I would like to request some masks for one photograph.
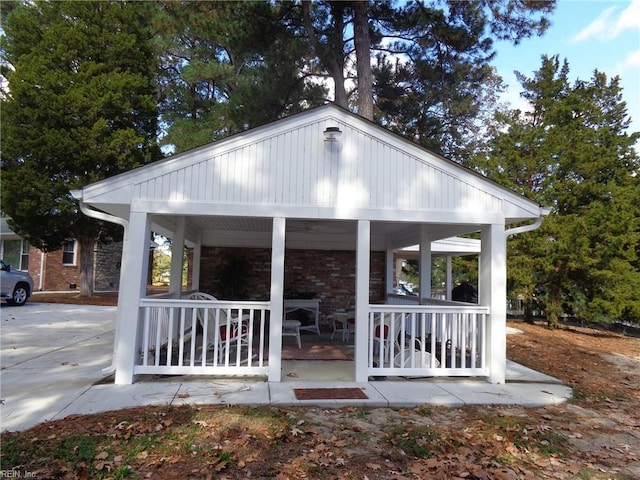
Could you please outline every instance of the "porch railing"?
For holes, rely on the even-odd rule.
[[[487,376],[486,347],[487,318],[490,307],[454,302],[435,301],[436,305],[370,305],[368,326],[369,340],[368,374],[374,376]]]
[[[267,375],[267,315],[270,309],[270,302],[239,302],[160,298],[142,298],[139,305],[137,358],[134,374],[251,375]]]

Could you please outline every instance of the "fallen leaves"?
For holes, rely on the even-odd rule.
[[[637,430],[640,425],[640,368],[632,360],[640,357],[639,340],[567,331],[549,332],[540,327],[523,325],[524,335],[509,335],[509,355],[530,367],[550,373],[575,387],[578,399],[565,404],[533,409],[494,406],[461,408],[428,407],[395,409],[238,407],[194,406],[138,408],[89,416],[71,416],[62,421],[49,422],[22,433],[2,433],[2,468],[19,465],[43,478],[180,478],[230,480],[247,478],[409,480],[425,479],[514,480],[593,478],[640,478],[640,463]],[[608,361],[614,353],[633,352],[632,356],[616,355],[619,364]],[[189,398],[185,391],[179,398]]]

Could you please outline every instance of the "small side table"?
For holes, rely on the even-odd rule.
[[[282,326],[282,336],[292,336],[297,338],[298,348],[301,349],[301,343],[300,330],[301,322],[297,320],[290,320],[284,319]]]

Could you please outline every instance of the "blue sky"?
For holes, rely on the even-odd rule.
[[[493,63],[509,88],[505,98],[513,108],[525,109],[525,104],[519,96],[521,88],[513,72],[518,71],[529,77],[540,67],[542,54],[550,56],[558,54],[561,60],[567,58],[570,70],[569,76],[572,81],[578,78],[588,81],[596,69],[605,73],[610,78],[616,75],[620,77],[624,100],[627,104],[628,113],[633,121],[629,131],[640,131],[640,0],[558,0],[556,8],[550,18],[552,25],[542,37],[526,39],[516,46],[503,42],[496,43],[497,55]]]

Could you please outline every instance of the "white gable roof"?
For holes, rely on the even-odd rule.
[[[268,217],[284,211],[288,217],[345,219],[366,218],[372,220],[462,221],[505,217],[507,223],[540,217],[540,209],[537,204],[457,164],[432,153],[372,123],[333,105],[325,105],[154,163],[85,187],[83,191],[83,202],[126,219],[131,205],[155,213],[205,214]],[[337,140],[327,141],[322,134],[327,127],[338,127],[343,132]]]

